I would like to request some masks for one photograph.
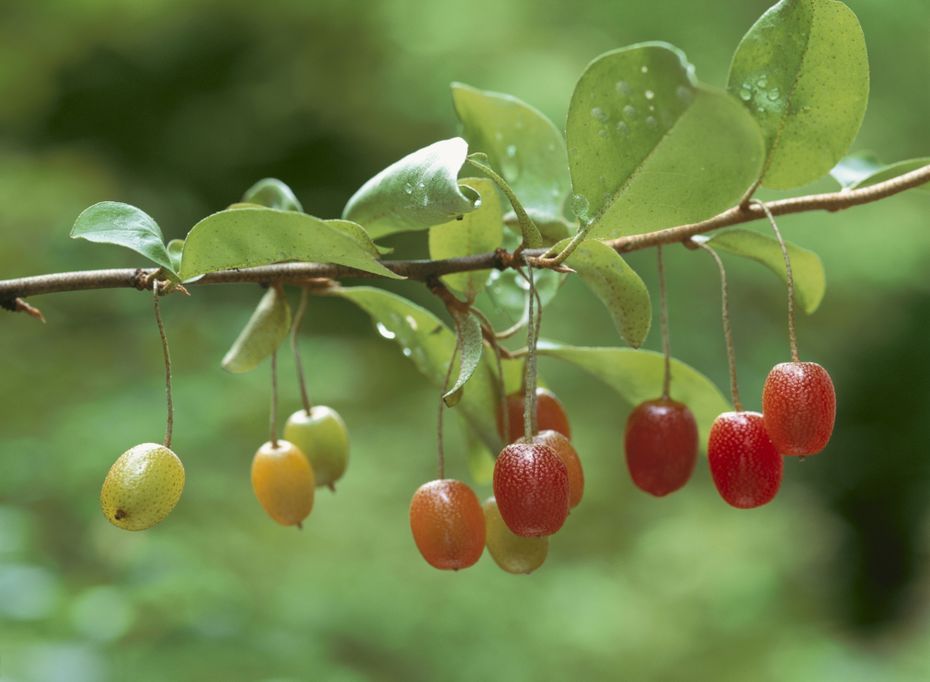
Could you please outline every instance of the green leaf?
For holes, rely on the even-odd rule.
[[[518,273],[512,269],[501,271],[496,270],[492,271],[488,281],[486,292],[492,304],[510,317],[514,323],[521,320],[525,321],[528,307],[528,285],[526,280]],[[566,276],[548,269],[534,271],[534,282],[543,307],[553,300]]]
[[[385,268],[378,260],[379,253],[360,226],[347,221],[337,220],[324,220],[301,213],[267,208],[235,208],[215,213],[198,222],[190,231],[185,242],[179,275],[185,280],[204,273],[227,269],[250,267],[285,261],[297,261],[339,264],[391,278],[401,278]]]
[[[393,164],[370,179],[350,198],[343,212],[343,218],[353,221],[363,226],[373,239],[400,232],[421,230],[447,222],[476,208],[474,199],[461,192],[457,178],[468,152],[468,144],[461,138],[456,137],[438,142],[412,153]]]
[[[869,186],[904,174],[918,169],[930,164],[930,157],[924,157],[900,161],[889,164],[883,164],[872,152],[857,152],[844,158],[830,171],[830,175],[845,189],[852,189]],[[916,188],[922,191],[930,191],[930,183],[926,183]]]
[[[396,341],[421,373],[437,388],[442,387],[451,357],[456,345],[456,336],[442,321],[429,311],[395,294],[373,287],[338,288],[334,293],[354,303],[368,313],[377,324],[381,334]],[[455,410],[460,413],[486,446],[493,452],[499,452],[502,446],[496,425],[496,413],[499,397],[491,365],[485,356],[471,378]]]
[[[270,287],[264,295],[246,325],[222,360],[222,367],[232,373],[243,373],[254,369],[265,358],[271,355],[285,339],[289,333],[291,321],[291,311],[285,295],[279,287]]]
[[[456,314],[455,318],[460,348],[460,355],[458,376],[452,387],[444,394],[443,398],[447,406],[451,407],[457,404],[461,398],[465,385],[477,369],[481,361],[484,344],[480,322],[473,314]]]
[[[570,205],[576,215],[591,222],[590,238],[610,238],[706,219],[737,203],[759,176],[765,151],[760,131],[750,115],[726,93],[697,83],[683,53],[665,43],[643,43],[607,53],[594,60],[580,77],[572,96],[566,125],[570,168],[575,194]]]
[[[490,252],[500,246],[503,239],[502,208],[499,194],[493,182],[485,178],[463,179],[462,184],[468,186],[480,196],[481,200],[480,206],[473,212],[465,214],[461,220],[454,220],[442,225],[431,227],[429,231],[429,252],[432,259],[442,259]],[[442,276],[442,281],[450,288],[464,295],[468,300],[472,300],[484,289],[490,270],[459,273]]]
[[[846,5],[835,0],[782,0],[763,14],[743,38],[734,55],[730,70],[728,88],[740,100],[761,126],[765,137],[767,152],[763,183],[767,188],[786,189],[801,186],[826,174],[846,152],[858,132],[866,109],[869,91],[869,69],[865,41],[858,19]]]
[[[664,355],[652,351],[605,347],[579,347],[540,342],[538,349],[540,355],[565,360],[592,374],[620,394],[632,407],[644,401],[658,398],[661,394],[664,364]],[[701,434],[701,443],[705,443],[713,420],[721,413],[732,409],[717,387],[705,376],[685,363],[672,359],[671,397],[686,404],[694,414]]]
[[[552,220],[561,218],[564,204],[571,190],[571,184],[564,138],[556,126],[537,109],[512,96],[478,89],[459,83],[452,83],[453,105],[464,129],[463,134],[471,150],[485,153],[493,167],[498,170],[511,187],[529,213],[548,217]]]
[[[613,248],[597,240],[587,240],[580,243],[566,261],[567,265],[575,270],[589,288],[593,291],[609,310],[619,334],[633,347],[639,347],[647,336],[651,322],[651,304],[648,289],[640,277]],[[567,245],[567,240],[553,247],[553,251],[558,252]]]
[[[180,269],[181,257],[184,244],[184,239],[174,239],[168,242],[166,249],[173,267],[172,269],[176,274]]]
[[[784,258],[777,240],[773,237],[744,229],[732,229],[717,233],[709,237],[701,235],[694,237],[695,240],[709,242],[717,250],[748,258],[762,264],[779,276],[783,283],[787,281]],[[819,306],[825,294],[826,282],[822,261],[816,253],[790,242],[785,241],[791,262],[796,299],[802,309],[808,314],[813,313]]]
[[[242,202],[256,204],[275,209],[303,212],[301,204],[289,186],[276,178],[265,178],[252,185],[243,195]]]
[[[70,234],[71,238],[81,238],[91,242],[113,244],[127,248],[144,256],[161,267],[171,272],[176,272],[164,243],[161,231],[154,219],[140,209],[125,203],[105,201],[93,205],[84,210],[75,221]]]

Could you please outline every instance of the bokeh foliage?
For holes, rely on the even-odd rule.
[[[585,500],[555,540],[545,567],[528,580],[505,575],[487,558],[462,575],[438,574],[420,561],[409,535],[405,511],[413,490],[434,473],[436,393],[354,305],[336,299],[312,300],[304,346],[313,397],[343,413],[353,436],[351,469],[335,496],[322,491],[304,533],[271,525],[250,494],[247,463],[267,431],[266,373],[232,376],[218,363],[262,293],[257,287],[207,287],[163,304],[176,364],[176,449],[187,465],[189,487],[173,516],[150,534],[128,535],[105,524],[95,501],[105,470],[120,451],[160,435],[163,415],[160,356],[148,297],[129,291],[66,294],[36,299],[50,321],[46,328],[24,317],[0,316],[4,363],[0,427],[0,678],[21,680],[314,679],[920,679],[926,676],[930,474],[926,461],[928,373],[923,341],[930,316],[928,198],[914,193],[840,214],[791,216],[780,222],[787,238],[822,255],[828,291],[817,313],[800,321],[802,355],[830,367],[840,396],[837,438],[823,455],[788,467],[781,496],[759,512],[737,513],[718,500],[703,466],[687,489],[667,500],[649,500],[630,484],[620,454],[620,433],[629,407],[587,374],[544,358],[544,377],[566,402],[589,478]],[[132,203],[156,217],[167,239],[183,236],[199,217],[232,203],[258,178],[273,175],[288,181],[309,214],[332,219],[363,180],[414,149],[455,134],[449,81],[513,93],[563,124],[573,83],[596,54],[635,42],[662,38],[684,49],[706,83],[725,85],[732,49],[768,3],[625,2],[315,3],[173,2],[5,2],[0,9],[0,276],[136,264],[131,254],[66,239],[75,216],[90,203],[108,199]],[[927,155],[930,55],[925,1],[851,0],[869,44],[872,85],[868,113],[854,149],[873,149],[884,161]],[[742,389],[751,407],[770,364],[785,359],[784,291],[780,282],[755,264],[728,257]],[[707,256],[668,248],[673,351],[726,386],[716,274]],[[577,345],[615,345],[612,320],[580,282],[571,281],[544,314],[544,336]],[[464,435],[450,422],[450,473],[467,477]],[[427,255],[425,232],[391,238],[399,253]],[[629,261],[655,292],[654,253],[631,254]],[[384,286],[438,310],[422,286],[393,282]],[[296,410],[296,386],[285,360],[283,392]],[[658,348],[656,323],[645,347]]]

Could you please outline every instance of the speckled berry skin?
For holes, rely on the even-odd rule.
[[[698,432],[695,419],[690,409],[683,403],[668,399],[656,399],[643,402],[630,413],[626,424],[625,439],[626,462],[633,481],[638,488],[657,497],[665,496],[683,487],[690,479],[696,463],[698,448]]]
[[[483,554],[486,537],[485,516],[477,497],[470,487],[461,481],[450,479],[441,479],[428,482],[416,490],[411,502],[409,512],[411,530],[417,547],[424,559],[433,567],[444,570],[457,570],[473,566]]]
[[[787,362],[776,365],[769,374],[764,384],[762,400],[765,429],[781,454],[792,456],[807,456],[817,454],[825,448],[832,434],[836,410],[836,400],[834,386],[829,374],[821,365],[811,362]]]
[[[501,516],[495,498],[491,497],[484,502],[483,507],[486,523],[487,533],[486,544],[489,552],[497,565],[506,572],[513,574],[529,574],[541,566],[547,557],[549,545],[549,537],[524,537],[516,535],[509,529]]]
[[[121,455],[111,467],[102,486],[100,498],[102,512],[112,524],[125,530],[136,531],[148,529],[164,520],[177,504],[182,494],[185,482],[185,473],[183,465],[175,453],[165,446],[154,443],[143,443],[132,448]]]
[[[762,415],[756,411],[725,412],[717,417],[712,426],[708,444],[708,456],[711,473],[716,487],[722,498],[732,506],[743,509],[758,507],[771,501],[778,492],[782,478],[783,460],[765,431]]]
[[[297,446],[284,439],[278,439],[276,444],[265,442],[254,455],[251,470],[251,479],[254,493],[267,514],[275,521],[282,525],[288,526],[295,525],[300,527],[303,521],[310,513],[314,504],[315,482],[314,473],[308,459]]]
[[[537,404],[537,431],[553,430],[563,434],[567,438],[571,438],[571,430],[567,415],[563,406],[554,393],[544,388],[537,388],[536,394]],[[506,439],[507,443],[515,442],[524,436],[524,395],[521,391],[507,396],[506,405],[508,412],[509,433]],[[497,415],[497,423],[498,433],[503,437],[503,420],[500,410]]]
[[[569,482],[569,502],[570,508],[574,508],[581,502],[584,491],[584,472],[579,456],[568,438],[559,432],[552,430],[543,430],[533,437],[532,442],[547,446],[555,452],[566,466]]]
[[[493,490],[502,518],[513,533],[525,537],[538,537],[551,535],[561,528],[569,512],[570,489],[567,468],[557,454],[549,447],[535,443],[516,442],[505,447],[496,460],[493,478]]]

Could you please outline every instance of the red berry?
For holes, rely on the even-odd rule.
[[[765,427],[771,440],[782,454],[796,456],[814,455],[822,451],[830,439],[835,424],[836,402],[834,387],[829,374],[821,365],[811,362],[787,362],[776,365],[769,374],[764,385],[762,401]]]
[[[685,404],[669,399],[657,399],[643,402],[630,413],[626,424],[625,447],[627,464],[634,483],[642,490],[655,496],[663,496],[682,488],[691,477],[696,461],[698,449],[698,433],[695,419],[689,408]]]
[[[483,552],[486,532],[484,513],[476,495],[467,484],[451,479],[442,479],[429,482],[418,488],[412,499],[409,512],[411,528],[416,545],[426,561],[436,568],[456,570],[469,567],[477,562]]]
[[[536,409],[538,431],[549,430],[557,431],[567,437],[571,437],[570,425],[564,408],[554,393],[544,388],[537,388],[536,395],[537,400]],[[509,433],[506,439],[508,443],[515,442],[524,436],[524,395],[523,391],[507,395],[506,406],[508,411]],[[497,416],[497,424],[498,432],[504,439],[502,413],[499,409]]]
[[[569,512],[570,489],[567,468],[560,458],[550,447],[536,443],[517,442],[506,446],[498,456],[495,466],[493,480],[493,490],[502,518],[513,533],[526,537],[539,537],[553,534],[561,528]]]
[[[558,456],[566,466],[569,482],[569,500],[570,508],[576,507],[582,499],[584,490],[584,474],[582,465],[577,453],[569,439],[559,432],[551,430],[543,430],[533,437],[532,442],[550,447]]]
[[[711,429],[708,446],[708,457],[713,480],[722,498],[731,505],[738,508],[752,508],[766,504],[774,498],[780,486],[782,475],[783,460],[769,438],[764,427],[762,414],[755,412],[741,411],[723,413],[716,418]]]

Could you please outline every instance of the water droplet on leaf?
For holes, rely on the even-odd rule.
[[[644,94],[645,94],[645,99],[650,100],[654,99],[655,95],[655,93],[651,90],[646,90]]]
[[[626,105],[622,111],[624,117],[628,119],[632,119],[636,117],[636,109],[630,105]]]

